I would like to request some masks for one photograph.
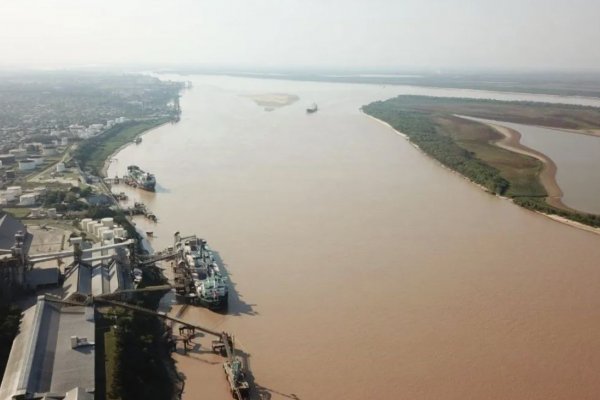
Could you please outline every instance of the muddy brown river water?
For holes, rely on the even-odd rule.
[[[598,399],[600,393],[600,236],[549,220],[489,194],[429,159],[389,128],[358,112],[361,105],[403,93],[559,101],[554,97],[439,89],[299,82],[211,76],[193,76],[194,88],[185,92],[181,100],[182,121],[146,133],[141,144],[129,146],[116,155],[108,175],[122,174],[130,163],[155,173],[159,184],[155,194],[123,188],[133,199],[143,201],[160,217],[157,226],[141,221],[141,229],[154,231],[153,246],[158,249],[170,245],[175,230],[205,237],[223,260],[234,287],[227,316],[193,308],[183,316],[210,327],[234,332],[242,348],[250,354],[250,367],[264,399],[393,399],[430,400],[503,399],[509,400]],[[212,360],[177,355],[178,364],[188,378],[184,398],[229,399],[221,368],[206,369]],[[300,96],[299,102],[267,112],[243,94],[288,93]],[[319,112],[308,116],[303,109],[314,101],[319,105]],[[595,102],[591,100],[567,99],[572,102]]]

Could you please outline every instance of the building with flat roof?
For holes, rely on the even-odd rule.
[[[93,400],[95,388],[95,332],[93,307],[75,306],[68,306],[54,302],[40,295],[35,306],[25,311],[19,334],[14,341],[0,388],[0,399],[35,399],[72,400]]]

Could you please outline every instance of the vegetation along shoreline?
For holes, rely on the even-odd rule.
[[[515,151],[508,146],[497,145],[505,138],[506,132],[499,132],[496,126],[458,116],[465,116],[573,130],[587,130],[600,128],[600,109],[591,107],[541,103],[451,98],[440,98],[424,96],[400,96],[384,101],[377,101],[361,107],[364,113],[387,124],[407,138],[411,143],[446,167],[457,172],[491,193],[511,199],[515,203],[525,208],[551,216],[562,222],[574,221],[576,226],[583,224],[595,228],[600,228],[600,216],[581,212],[568,207],[561,202],[556,190],[549,190],[548,175],[553,175],[551,163],[545,162],[538,151],[532,154]],[[540,180],[545,171],[545,181]]]

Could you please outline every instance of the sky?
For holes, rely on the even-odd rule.
[[[0,0],[0,67],[59,67],[124,65],[128,64],[225,66],[269,69],[304,68],[355,69],[424,69],[440,70],[456,68],[508,70],[600,70],[600,0],[259,0]]]

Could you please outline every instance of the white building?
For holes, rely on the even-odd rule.
[[[27,171],[34,170],[36,166],[36,162],[32,159],[26,159],[18,162],[19,168],[19,170],[23,171]]]
[[[55,147],[47,146],[43,148],[43,155],[46,156],[53,156],[57,154],[57,151]]]
[[[20,200],[19,204],[22,206],[30,206],[35,205],[37,197],[37,194],[33,193],[27,193],[29,194],[24,194],[20,196]]]
[[[115,224],[113,218],[108,217],[101,220],[100,221],[87,218],[81,220],[80,225],[81,229],[89,234],[93,235],[102,241],[112,240],[116,238],[125,239],[127,238],[127,231],[120,226]]]
[[[6,191],[2,193],[2,198],[4,201],[4,203],[7,203],[12,202],[16,200],[18,196],[15,194],[11,192]]]
[[[20,196],[22,193],[22,187],[20,186],[9,186],[8,188],[7,186],[6,192],[13,194],[15,196]]]
[[[9,149],[9,154],[13,155],[16,158],[22,157],[26,157],[27,153],[26,149],[18,148],[10,150]]]
[[[41,156],[33,155],[28,158],[34,161],[36,166],[40,166],[44,162],[44,158]]]
[[[65,164],[61,162],[60,162],[56,164],[56,172],[61,173],[65,172],[66,168]]]

